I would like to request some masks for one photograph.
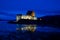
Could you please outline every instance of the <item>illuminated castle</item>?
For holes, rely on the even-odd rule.
[[[35,16],[35,15],[34,11],[28,11],[26,15],[18,14],[16,18],[16,21],[18,21],[22,19],[34,20],[38,20],[37,19]]]

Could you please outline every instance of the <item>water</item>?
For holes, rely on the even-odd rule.
[[[0,21],[0,30],[5,31],[16,31],[16,25],[14,24],[10,24],[6,23],[9,21]]]
[[[35,25],[34,27],[36,27],[35,31],[34,32],[30,32],[30,31],[21,31],[21,30],[18,30],[17,32],[16,28],[21,28],[22,27],[21,24],[18,25],[17,24],[9,24],[9,23],[7,23],[8,21],[0,21],[0,40],[45,40],[46,39],[46,40],[50,40],[51,39],[52,40],[52,37],[53,39],[58,39],[58,38],[60,39],[59,37],[60,37],[60,29],[59,28],[51,27],[50,26],[40,26],[40,25]],[[28,27],[28,26],[33,26],[33,25],[29,25],[27,26]],[[23,27],[27,27],[23,25]],[[20,25],[20,26],[19,25]],[[59,36],[59,37],[58,37]],[[54,37],[54,38],[53,38]]]

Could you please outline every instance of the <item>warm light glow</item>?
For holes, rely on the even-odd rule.
[[[31,15],[34,16],[35,16],[35,13],[33,11]]]
[[[30,20],[36,20],[38,18],[30,16],[26,15],[28,16],[21,16],[21,19],[30,19],[28,20],[32,19]]]
[[[21,19],[26,19],[33,20],[37,20],[36,16],[35,18],[35,13],[33,12],[32,11],[31,15],[26,15],[18,16],[16,17],[16,21],[19,21]]]

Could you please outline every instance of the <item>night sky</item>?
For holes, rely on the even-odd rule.
[[[5,17],[5,20],[7,18],[7,15],[9,18],[8,18],[10,20],[10,19],[15,19],[16,14],[19,14],[22,13],[22,14],[26,14],[26,13],[28,10],[34,10],[36,14],[37,17],[45,16],[45,15],[55,15],[55,14],[58,14],[59,15],[60,14],[60,0],[0,0],[0,12],[3,12],[3,13],[0,13],[0,18],[3,19]],[[3,16],[3,17],[2,16]],[[2,18],[1,17],[2,17]]]
[[[60,10],[60,0],[0,0],[0,10],[3,11],[15,11],[13,12],[19,11],[28,10],[32,10],[39,11],[37,10],[41,11],[39,10],[43,11],[45,10],[46,11],[53,11]]]

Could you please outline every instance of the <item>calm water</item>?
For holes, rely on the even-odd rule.
[[[23,31],[18,31],[15,29],[18,28],[19,26],[17,26],[17,24],[9,24],[9,23],[7,23],[7,21],[0,21],[0,34],[1,36],[0,37],[2,36],[2,38],[0,38],[1,40],[14,40],[15,38],[16,40],[35,40],[36,39],[36,40],[43,40],[46,39],[46,40],[52,37],[52,38],[55,37],[54,39],[58,37],[59,38],[60,37],[60,29],[59,28],[49,27],[49,26],[39,26],[39,25],[36,25],[36,29],[35,32],[32,33],[31,32],[24,31],[24,32]],[[43,39],[43,38],[45,38]],[[21,26],[21,25],[20,25]],[[51,37],[50,37],[51,36]],[[59,37],[58,36],[59,36]]]
[[[0,31],[8,31],[12,32],[16,31],[16,28],[21,27],[22,27],[21,24],[17,25],[18,24],[12,24],[6,23],[9,21],[0,21]],[[56,28],[48,26],[44,26],[36,25],[35,28],[36,26],[36,31],[43,32],[60,32],[60,29],[58,28]],[[23,23],[23,25],[24,25],[24,24]],[[20,26],[19,27],[19,25],[20,25]]]

